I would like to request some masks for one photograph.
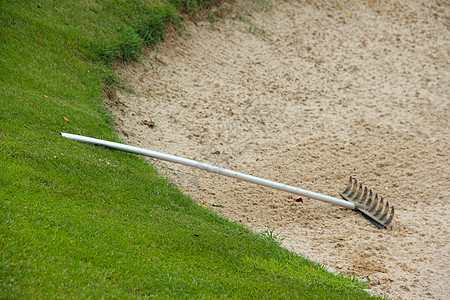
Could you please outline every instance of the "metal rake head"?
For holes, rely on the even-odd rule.
[[[358,184],[356,179],[353,179],[350,175],[349,181],[344,191],[340,195],[346,200],[355,203],[355,209],[361,212],[376,226],[381,229],[386,228],[391,222],[394,216],[394,209],[393,205],[389,210],[389,205],[388,201],[384,202],[383,198],[378,196],[377,194],[373,195],[372,190],[362,186],[362,184]]]

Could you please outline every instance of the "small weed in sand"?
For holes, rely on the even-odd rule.
[[[273,6],[273,4],[271,0],[257,0],[257,1],[261,8],[261,10],[268,11],[272,10]]]
[[[210,13],[207,15],[207,19],[210,21],[210,25],[213,30],[215,28],[215,24],[218,20],[218,18],[215,13]]]
[[[372,282],[368,281],[360,281],[357,279],[355,274],[354,274],[349,277],[346,275],[342,273],[339,273],[338,277],[345,278],[347,278],[351,280],[351,282],[350,286],[359,289],[363,289],[367,288],[370,284]]]
[[[237,19],[249,25],[248,30],[249,33],[262,37],[263,39],[267,39],[268,41],[273,42],[269,36],[269,32],[265,29],[259,27],[250,17],[242,15],[243,14],[238,14],[234,17]]]
[[[275,233],[275,229],[273,228],[267,227],[267,228],[266,232],[262,234],[267,240],[275,243],[279,245],[281,245],[283,241],[286,238],[282,237],[279,237],[281,233]]]

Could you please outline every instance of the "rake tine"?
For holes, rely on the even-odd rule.
[[[384,200],[383,202],[383,197],[380,196],[380,201],[378,205],[378,209],[372,214],[376,217],[378,217],[381,212],[382,212],[384,207],[383,208]]]
[[[350,176],[346,187],[342,193],[340,193],[341,197],[348,201],[349,197],[350,196],[354,193],[352,192],[354,187],[353,180],[352,176]]]
[[[394,216],[394,208],[392,205],[391,211],[390,211],[388,219],[385,221],[384,222],[385,226],[388,226],[391,222]]]
[[[373,201],[371,200],[373,199],[372,194],[372,189],[371,191],[370,189],[369,194],[367,201],[363,203],[364,205],[364,209],[366,210],[371,207]]]
[[[394,215],[394,208],[392,205],[390,212],[389,211],[389,204],[390,203],[386,202],[385,210],[383,214],[380,218],[380,221],[387,225],[391,222]]]
[[[388,218],[387,217],[389,212],[389,203],[387,200],[383,211],[380,217],[380,220],[384,220]]]
[[[352,178],[350,175],[348,183],[346,187],[342,193],[343,194],[347,195],[350,191],[353,185],[352,182]]]
[[[371,205],[368,210],[368,212],[372,214],[372,213],[377,207],[379,202],[378,197],[378,196],[376,193],[375,196]]]
[[[377,194],[373,195],[372,189],[369,189],[361,184],[358,185],[357,180],[350,176],[349,181],[345,189],[340,195],[347,201],[355,203],[355,209],[363,213],[366,218],[379,228],[381,229],[385,228],[391,223],[394,216],[394,208],[392,205],[390,209],[388,201],[384,201],[383,197]]]
[[[357,193],[352,197],[350,201],[352,202],[356,202],[354,201],[357,200],[361,198],[361,194],[363,193],[363,188],[362,184],[360,184],[357,190]]]
[[[364,191],[362,196],[361,196],[359,200],[358,198],[358,203],[364,204],[365,203],[368,196],[368,191],[367,187],[364,187]],[[371,195],[370,193],[369,197]]]
[[[349,201],[349,195],[350,197],[353,193],[353,186],[354,188],[353,180],[352,176],[350,176],[346,187],[342,193],[340,193],[340,196],[344,198],[345,200]]]
[[[354,179],[352,186],[350,190],[346,195],[347,198],[352,199],[353,197],[357,192],[357,185],[358,187],[356,179]]]
[[[346,195],[349,196],[352,192],[354,184],[353,183],[353,179],[351,175],[348,180],[347,186],[343,192],[341,193]],[[356,186],[356,183],[355,184]]]

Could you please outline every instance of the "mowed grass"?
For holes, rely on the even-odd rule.
[[[116,60],[132,60],[138,58],[144,45],[153,45],[163,40],[163,31],[169,23],[179,27],[182,21],[179,11],[192,13],[210,3],[206,1],[179,0],[171,2],[137,0],[35,1],[0,1],[0,282],[0,298],[142,298],[147,297],[170,298],[296,298],[361,299],[370,297],[363,289],[364,284],[344,276],[334,276],[318,265],[279,247],[271,235],[258,235],[239,225],[228,221],[209,210],[198,206],[139,157],[61,138],[59,132],[70,132],[119,142],[114,132],[112,119],[103,108],[104,89],[117,81],[110,65]]]

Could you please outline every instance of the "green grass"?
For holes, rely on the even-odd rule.
[[[151,46],[163,40],[162,30],[170,23],[180,26],[182,19],[178,11],[195,12],[214,1],[179,0],[170,2],[137,0],[35,1],[0,1],[0,129],[0,298],[138,298],[149,297],[172,298],[327,298],[340,299],[370,298],[363,290],[364,284],[354,279],[330,274],[318,265],[279,247],[274,234],[258,235],[235,223],[231,223],[205,208],[198,206],[174,187],[141,158],[131,155],[64,139],[58,133],[67,132],[119,141],[114,132],[112,118],[105,112],[102,102],[106,85],[116,81],[111,65],[116,60],[131,60],[139,58],[143,45]]]

